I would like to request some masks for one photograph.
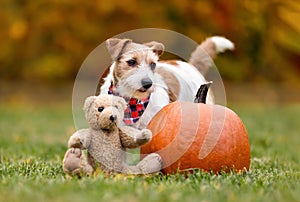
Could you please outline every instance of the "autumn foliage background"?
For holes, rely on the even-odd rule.
[[[105,1],[57,0],[36,0],[32,1],[20,0],[0,0],[0,68],[1,92],[16,91],[27,83],[34,84],[33,91],[40,83],[54,86],[58,83],[65,85],[72,84],[83,61],[93,49],[108,38],[120,33],[134,29],[150,27],[168,29],[181,33],[198,42],[212,35],[221,35],[227,37],[235,43],[236,47],[235,51],[220,56],[216,62],[224,82],[236,87],[246,83],[249,89],[264,87],[280,89],[297,89],[300,85],[300,23],[300,2],[291,0],[270,0],[266,1],[254,0],[226,0],[201,1],[193,0],[171,0],[167,1],[157,0],[148,1],[144,0],[109,0]]]

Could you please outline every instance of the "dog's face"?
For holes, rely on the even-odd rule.
[[[114,74],[116,79],[116,91],[121,94],[131,97],[140,98],[148,97],[153,90],[154,70],[155,72],[156,63],[159,57],[150,50],[140,50],[138,51],[130,51],[123,54],[116,63],[115,68]]]
[[[107,46],[110,53],[115,63],[113,75],[114,77],[114,91],[122,96],[132,97],[137,98],[143,98],[148,97],[150,93],[154,90],[154,74],[157,62],[160,56],[163,52],[164,46],[160,43],[156,42],[152,42],[144,44],[137,44],[128,39],[109,39],[107,42]]]

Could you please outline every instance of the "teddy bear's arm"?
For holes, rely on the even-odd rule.
[[[122,145],[125,148],[135,148],[140,146],[150,141],[152,137],[152,133],[151,131],[147,129],[139,130],[132,127],[126,126],[124,126],[119,129],[120,133],[119,132]]]
[[[81,129],[77,131],[69,138],[68,145],[69,148],[76,148],[85,149],[89,146],[90,142],[90,130],[88,129]]]

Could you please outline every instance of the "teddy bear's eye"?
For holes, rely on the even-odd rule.
[[[113,106],[117,109],[118,109],[118,106],[116,105]]]
[[[98,112],[102,112],[104,109],[104,107],[100,106],[102,107],[98,107]]]

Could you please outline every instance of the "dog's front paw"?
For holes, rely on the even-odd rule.
[[[144,144],[148,142],[152,139],[152,132],[148,129],[143,129],[139,135],[137,137],[136,141],[140,144]]]

